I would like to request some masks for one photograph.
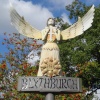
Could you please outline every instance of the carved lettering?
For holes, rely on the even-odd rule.
[[[72,79],[68,79],[67,82],[67,84],[68,88],[73,89],[73,80]]]
[[[39,78],[40,80],[40,88],[42,85],[43,78]]]
[[[29,88],[34,88],[35,83],[34,82],[33,80],[32,82],[32,78],[29,78]]]
[[[38,77],[37,79],[33,78],[35,83],[35,87],[37,88]]]
[[[66,84],[67,86],[66,81],[68,80],[64,79],[63,78],[62,83],[63,84],[62,88],[66,88],[67,90],[67,87]]]
[[[78,89],[77,80],[75,80],[77,79],[73,80],[73,83],[74,89]]]
[[[44,88],[49,88],[50,84],[50,79],[46,79],[45,77],[45,81]]]
[[[56,81],[53,77],[51,80],[51,87],[54,89],[56,86]]]
[[[27,89],[28,87],[28,80],[29,79],[25,78],[23,79],[22,80],[22,89]]]
[[[79,85],[80,83],[78,82],[80,82],[78,78],[72,78],[58,77],[51,77],[53,78],[45,77],[24,77],[20,78],[21,83],[20,88],[21,86],[20,90],[24,91],[28,91],[26,90],[31,91],[40,91],[38,90],[43,91],[53,91],[53,90],[58,92],[65,91],[69,91],[67,92],[72,91],[76,92],[74,91],[78,92],[79,91],[81,87]]]

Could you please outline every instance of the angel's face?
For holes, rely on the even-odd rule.
[[[47,25],[53,25],[53,27],[55,23],[54,19],[50,18],[47,23]]]

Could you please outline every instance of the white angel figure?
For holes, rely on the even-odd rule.
[[[59,75],[60,71],[61,71],[61,67],[59,53],[59,49],[56,42],[60,40],[66,40],[72,38],[73,38],[80,35],[86,30],[92,26],[92,24],[94,16],[94,4],[89,11],[81,18],[79,17],[77,22],[72,25],[68,28],[62,31],[61,31],[57,28],[55,26],[55,20],[53,18],[49,18],[47,22],[47,27],[46,27],[41,31],[38,30],[33,27],[25,21],[23,17],[21,17],[11,5],[10,10],[11,21],[12,23],[19,32],[20,33],[30,38],[39,39],[40,39],[46,42],[43,46],[42,49],[40,61],[39,68],[37,76],[55,76]]]

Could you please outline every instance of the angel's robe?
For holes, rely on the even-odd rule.
[[[60,30],[59,30],[55,27],[54,26],[52,30],[47,32],[44,28],[42,31],[42,40],[44,40],[47,42],[43,45],[42,49],[40,62],[39,66],[38,75],[36,76],[44,76],[42,75],[50,76],[54,76],[59,75],[59,74],[61,70],[60,60],[59,53],[59,49],[57,45],[56,41],[60,40]]]

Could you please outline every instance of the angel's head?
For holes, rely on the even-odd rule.
[[[47,26],[49,26],[50,25],[55,26],[55,22],[54,18],[49,18],[47,21]]]

